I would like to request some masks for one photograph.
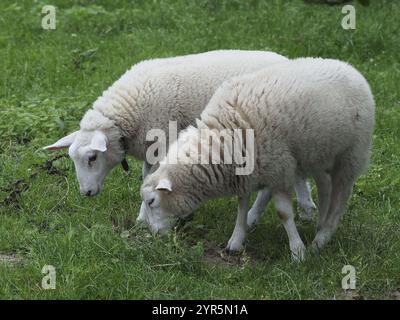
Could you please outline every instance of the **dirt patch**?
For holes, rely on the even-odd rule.
[[[214,243],[208,243],[206,248],[204,251],[204,259],[207,263],[217,265],[224,265],[241,266],[249,263],[251,260],[248,255],[244,252],[243,253],[231,254],[229,253],[223,248]]]
[[[14,253],[15,254],[4,254],[0,253],[0,263],[5,263],[14,265],[20,262],[21,262],[22,258],[18,255]]]
[[[335,298],[335,299],[340,300],[366,300],[371,299],[362,295],[356,290],[347,290],[338,294]],[[385,295],[382,299],[385,300],[400,300],[400,288],[396,290],[392,291]]]
[[[386,299],[391,300],[400,300],[400,288],[391,292],[387,295]]]
[[[337,295],[335,298],[335,299],[340,300],[366,300],[366,298],[360,294],[359,293],[358,291],[354,290],[346,290]]]

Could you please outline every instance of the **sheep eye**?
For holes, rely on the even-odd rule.
[[[97,155],[93,155],[88,158],[89,164],[95,161],[96,161],[97,157]]]
[[[150,207],[152,203],[153,204],[155,199],[154,198],[152,199],[148,202],[148,204]]]

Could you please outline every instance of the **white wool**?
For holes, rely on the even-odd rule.
[[[102,114],[99,112],[95,110],[88,110],[84,117],[81,121],[80,123],[80,127],[85,130],[91,131],[105,129],[109,129],[115,127],[115,122],[110,119],[106,117]]]
[[[112,120],[128,143],[128,153],[144,161],[148,144],[145,140],[147,132],[151,129],[161,129],[168,134],[168,120],[174,120],[178,121],[178,130],[181,130],[194,123],[194,119],[199,116],[217,88],[225,81],[233,77],[255,71],[279,62],[288,61],[285,57],[271,52],[231,50],[220,50],[172,58],[157,59],[140,62],[129,70],[97,99],[93,105],[93,110],[98,112],[106,118]],[[95,116],[90,109],[81,121],[81,129],[88,130],[110,124],[101,117]]]

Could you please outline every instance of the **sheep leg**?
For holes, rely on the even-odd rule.
[[[268,189],[264,189],[260,191],[259,191],[257,195],[257,197],[252,207],[248,213],[247,218],[247,224],[249,228],[254,227],[258,222],[264,210],[271,198],[271,193]]]
[[[323,225],[325,220],[328,213],[329,208],[331,199],[332,185],[331,178],[329,174],[325,172],[321,172],[315,175],[315,179],[317,187],[318,195],[318,208],[319,214],[317,218],[317,230],[320,230],[322,225]]]
[[[294,220],[294,216],[291,198],[289,193],[278,192],[273,195],[273,199],[279,216],[282,222],[288,236],[290,249],[292,254],[292,259],[297,262],[304,260],[305,251],[305,247],[300,237],[295,224]]]
[[[296,182],[294,187],[298,201],[300,211],[299,214],[301,220],[304,221],[310,221],[312,218],[313,212],[316,208],[316,206],[312,199],[310,186],[308,182],[304,179],[298,179]]]
[[[351,194],[352,190],[352,186],[348,186],[340,190],[333,187],[330,206],[327,216],[325,220],[318,231],[312,243],[313,249],[317,251],[323,248],[326,244],[329,241],[339,225],[340,219],[344,212],[345,211],[346,203]]]
[[[312,199],[310,187],[309,183],[305,180],[299,179],[295,185],[295,190],[301,210],[300,215],[301,220],[306,221],[311,220],[313,211],[316,209],[316,206]],[[258,223],[261,216],[264,210],[271,198],[271,192],[267,189],[258,192],[257,197],[253,205],[248,214],[247,223],[249,227],[254,227]]]
[[[238,201],[238,211],[235,228],[226,248],[227,251],[232,252],[241,252],[244,248],[244,241],[246,237],[247,229],[247,218],[248,206],[250,195],[251,194],[247,194],[243,196],[239,196]]]
[[[338,226],[341,218],[345,210],[347,202],[350,197],[357,176],[358,176],[361,169],[357,168],[358,159],[353,159],[353,154],[350,152],[344,155],[335,165],[334,169],[331,175],[332,183],[332,189],[329,209],[325,218],[320,224],[315,237],[312,243],[313,250],[321,250],[331,238]]]

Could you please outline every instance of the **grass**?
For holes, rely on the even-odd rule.
[[[400,2],[392,0],[373,1],[366,8],[356,2],[357,30],[342,30],[340,23],[342,18],[341,7],[282,0],[260,1],[221,0],[151,1],[51,1],[57,8],[57,29],[45,31],[41,27],[41,9],[48,1],[5,1],[0,15],[0,254],[9,258],[0,260],[0,299],[19,299],[163,298],[218,299],[282,299],[391,298],[400,287],[400,109],[398,84],[400,80],[400,40],[398,35]],[[129,176],[118,167],[108,176],[103,193],[92,199],[83,198],[79,193],[72,162],[65,157],[44,165],[51,155],[40,148],[76,129],[82,115],[99,95],[133,64],[147,58],[173,56],[219,48],[232,48],[272,50],[292,58],[302,56],[332,57],[350,62],[363,73],[371,85],[377,104],[377,117],[372,161],[367,173],[358,181],[347,212],[335,237],[319,256],[311,256],[302,264],[291,263],[286,235],[272,208],[268,209],[257,229],[249,236],[245,253],[239,257],[222,257],[219,251],[226,243],[233,229],[236,212],[236,199],[220,199],[204,204],[193,221],[162,238],[133,225],[139,209],[140,163],[130,158],[132,172]],[[354,265],[357,273],[357,289],[350,294],[341,288],[343,265]],[[58,273],[56,290],[43,290],[41,286],[43,265],[53,265]],[[315,221],[310,224],[299,224],[299,232],[309,245],[315,232]]]

